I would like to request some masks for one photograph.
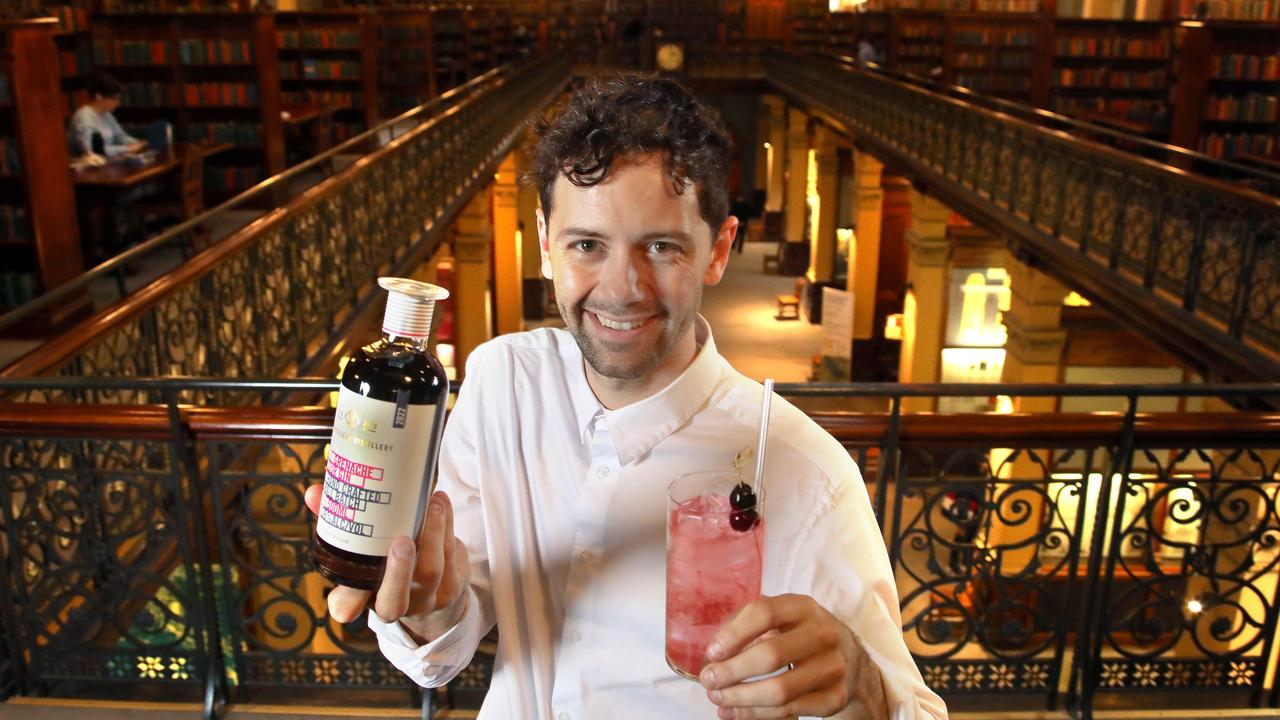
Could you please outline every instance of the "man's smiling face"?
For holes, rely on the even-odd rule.
[[[553,279],[558,307],[569,331],[576,339],[592,372],[617,386],[657,390],[676,378],[693,359],[696,347],[691,327],[700,305],[704,285],[715,285],[723,275],[736,224],[732,217],[715,234],[701,216],[695,187],[678,194],[658,154],[616,158],[605,181],[586,187],[578,187],[562,177],[555,181],[549,226],[541,210],[537,213],[543,272]]]

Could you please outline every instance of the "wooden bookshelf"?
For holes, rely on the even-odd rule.
[[[353,9],[277,13],[275,17],[280,59],[282,101],[288,105],[319,105],[333,109],[335,141],[377,125],[380,117],[377,57],[379,43],[375,15],[370,9]]]
[[[434,60],[435,90],[441,93],[465,83],[468,77],[467,56],[467,21],[465,9],[458,7],[433,9],[431,48]]]
[[[1177,29],[1177,82],[1173,90],[1172,143],[1214,156],[1227,158],[1242,154],[1273,158],[1280,157],[1280,120],[1277,109],[1280,98],[1280,23],[1210,21],[1206,22],[1183,22]]]
[[[379,98],[383,117],[394,117],[437,95],[437,81],[433,49],[433,20],[435,13],[425,8],[408,9],[387,9],[382,11],[378,28],[378,60]]]
[[[1173,24],[1160,21],[1099,20],[1058,18],[1055,23],[1049,107],[1059,113],[1089,117],[1111,117],[1139,123],[1150,128],[1149,136],[1164,137],[1167,132],[1168,104],[1173,38]]]
[[[68,118],[80,106],[89,102],[87,89],[88,79],[93,71],[93,55],[89,27],[89,0],[64,0],[60,2],[45,3],[44,9],[49,15],[58,19],[58,25],[54,34],[62,80],[62,89],[67,101],[65,105]]]
[[[95,16],[91,25],[96,66],[123,81],[126,90],[117,113],[125,127],[139,128],[161,118],[173,124],[175,138],[188,142],[232,144],[233,148],[205,165],[205,189],[215,200],[231,196],[284,169],[281,86],[274,19],[272,13],[206,12],[198,13],[121,13]]]
[[[938,10],[898,10],[892,24],[893,35],[888,56],[893,69],[929,78],[932,73],[946,71],[947,15]]]
[[[945,51],[946,57],[947,79],[955,84],[989,95],[1026,103],[1033,99],[1038,52],[1042,45],[1040,22],[1034,14],[996,13],[952,13],[947,16]]]
[[[84,271],[71,177],[60,74],[49,70],[58,67],[58,50],[53,37],[59,22],[52,18],[0,22],[0,221],[0,249],[6,261],[0,271],[0,309],[14,308],[76,277]],[[19,331],[45,331],[69,318],[78,304],[70,303]]]

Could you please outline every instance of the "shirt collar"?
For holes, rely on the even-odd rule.
[[[645,399],[616,410],[602,410],[621,466],[626,465],[640,458],[678,429],[686,424],[693,415],[705,405],[717,383],[724,362],[717,350],[708,323],[699,314],[694,321],[695,336],[699,349],[692,363],[679,377],[661,391]]]

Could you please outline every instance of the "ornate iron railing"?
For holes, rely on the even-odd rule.
[[[1020,243],[1052,273],[1145,330],[1212,377],[1274,379],[1280,375],[1280,199],[1211,180],[997,112],[852,67],[833,59],[771,51],[766,63],[769,81],[793,99],[849,133],[854,140],[909,173],[949,205]]]
[[[1269,684],[1276,629],[1280,414],[1222,412],[1143,413],[1137,407],[1151,396],[1277,398],[1280,387],[946,386],[781,386],[803,408],[812,395],[882,397],[888,412],[872,414],[811,413],[859,460],[898,578],[905,634],[927,680],[945,696],[991,696],[1007,709],[1011,692],[1050,706],[1065,704],[1088,717],[1097,695],[1157,690],[1184,694],[1216,687],[1219,708],[1277,701]],[[156,405],[26,403],[0,405],[1,629],[19,691],[30,694],[100,692],[175,697],[205,694],[210,712],[221,698],[262,703],[291,688],[347,694],[348,702],[410,703],[407,681],[381,659],[361,619],[343,626],[326,616],[323,581],[312,571],[307,553],[311,523],[300,497],[305,486],[320,479],[333,410],[315,406],[194,407],[177,403],[180,397],[327,396],[333,382],[34,380],[0,382],[10,395],[99,392],[166,398]],[[970,395],[995,392],[1019,396],[1111,396],[1127,400],[1127,413],[1032,415],[909,415],[900,413],[901,398],[913,395]],[[440,699],[476,703],[487,687],[492,657],[484,652]]]
[[[278,377],[307,369],[309,362],[324,353],[310,344],[341,333],[340,319],[353,320],[377,295],[373,281],[381,271],[406,272],[437,248],[450,221],[485,182],[522,133],[524,120],[547,104],[570,78],[564,60],[540,59],[517,68],[498,69],[475,81],[464,98],[441,107],[430,105],[369,131],[368,136],[382,140],[378,149],[283,207],[267,214],[121,302],[100,312],[1,372],[8,377],[43,375],[114,377],[207,376],[228,377]],[[139,401],[139,397],[88,393],[72,399],[84,402]]]

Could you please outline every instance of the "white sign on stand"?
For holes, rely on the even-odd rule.
[[[847,359],[851,359],[853,319],[853,294],[847,291],[830,287],[822,287],[822,335],[821,352],[823,356]]]

